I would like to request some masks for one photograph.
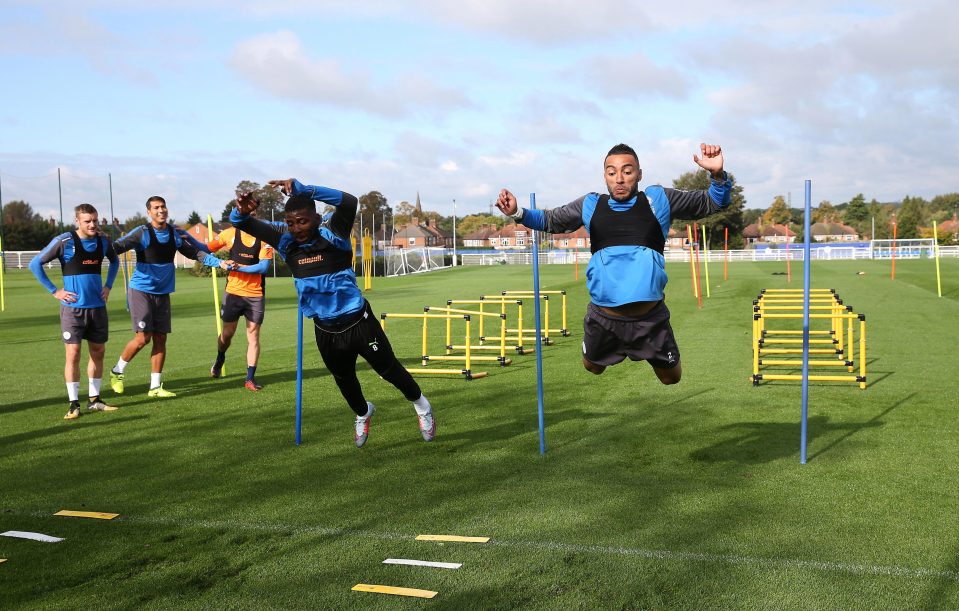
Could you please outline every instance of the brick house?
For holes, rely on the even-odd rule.
[[[811,225],[810,230],[810,238],[815,241],[823,242],[830,241],[855,241],[859,240],[859,234],[852,227],[839,223],[830,223],[818,222]]]
[[[591,244],[589,234],[584,227],[579,227],[576,231],[569,233],[562,233],[552,234],[550,238],[554,248],[566,249],[571,248],[578,249],[589,248]]]
[[[427,223],[420,223],[419,218],[414,218],[411,223],[404,225],[397,229],[393,236],[392,245],[397,247],[408,248],[437,247],[452,248],[453,244],[452,234],[437,227],[434,219],[429,219]]]
[[[482,248],[489,247],[490,243],[489,237],[496,232],[496,226],[485,226],[470,233],[462,238],[463,247],[468,248]]]
[[[775,243],[786,244],[788,235],[788,242],[792,243],[796,241],[796,233],[783,224],[768,224],[764,225],[757,223],[748,225],[744,230],[743,235],[747,245],[756,243],[775,244]]]

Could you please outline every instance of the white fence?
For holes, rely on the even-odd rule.
[[[707,253],[700,251],[698,255],[700,259],[711,262],[734,261],[802,261],[805,253],[800,245],[789,249],[757,249],[724,251],[720,250],[712,250]],[[811,259],[818,260],[890,259],[892,255],[891,249],[883,248],[840,246],[823,246],[811,249]],[[461,253],[459,257],[461,265],[532,264],[532,253],[527,251],[503,251],[494,253]],[[552,250],[539,252],[539,260],[540,264],[561,263],[573,263],[578,259],[580,263],[588,263],[592,255],[587,251]],[[929,258],[933,256],[931,248],[917,248],[900,250],[897,246],[896,258]],[[666,260],[672,262],[689,262],[690,256],[689,250],[669,249],[663,254]],[[940,257],[959,258],[959,246],[939,246]]]
[[[387,275],[399,275],[436,270],[444,267],[444,256],[453,254],[451,250],[439,248],[420,249],[385,249],[384,256]],[[803,260],[803,248],[798,246],[789,250],[779,249],[731,250],[727,252],[714,249],[708,253],[708,262],[723,262],[728,255],[728,261],[770,261]],[[892,254],[889,248],[826,246],[811,249],[812,260],[890,259]],[[527,251],[506,251],[473,253],[457,251],[458,265],[481,265],[532,264],[532,253]],[[562,250],[546,250],[539,253],[541,264],[572,264],[578,259],[580,263],[587,264],[592,256],[588,251]],[[4,269],[26,269],[32,259],[39,255],[40,251],[4,251],[3,256]],[[933,257],[931,248],[901,250],[897,247],[896,258],[929,258]],[[668,262],[689,262],[689,250],[669,249],[663,254]],[[959,258],[959,246],[939,246],[939,253],[941,258]],[[183,268],[191,268],[194,262],[178,254],[174,265]],[[129,264],[136,263],[135,251],[129,251],[127,255]],[[59,267],[59,261],[55,260],[45,265],[49,269]],[[698,255],[702,261],[707,255],[701,251]]]

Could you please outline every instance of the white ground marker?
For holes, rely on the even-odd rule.
[[[384,564],[390,564],[416,566],[449,569],[458,569],[463,565],[460,563],[436,562],[419,560],[405,559],[398,559],[390,558],[383,561]]]

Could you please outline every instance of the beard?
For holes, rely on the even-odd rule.
[[[637,182],[629,191],[626,197],[619,199],[615,197],[613,189],[607,187],[608,192],[610,197],[611,198],[617,201],[627,201],[637,196],[639,191],[639,183]]]

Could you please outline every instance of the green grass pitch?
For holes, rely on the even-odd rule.
[[[587,300],[583,277],[575,281],[572,266],[543,266],[542,289],[568,289],[571,336],[544,350],[547,455],[538,454],[535,357],[518,357],[510,368],[473,367],[492,372],[487,379],[418,378],[438,417],[437,441],[421,441],[412,406],[363,364],[359,372],[367,397],[378,406],[367,447],[357,451],[352,441],[352,416],[322,364],[306,327],[303,445],[294,446],[296,299],[289,279],[270,279],[258,379],[266,388],[256,395],[242,388],[246,339],[239,333],[229,354],[226,379],[210,380],[215,333],[210,281],[179,275],[164,383],[178,398],[148,400],[148,354],[140,354],[128,368],[126,395],[103,394],[122,409],[63,422],[66,404],[56,303],[26,271],[6,273],[6,310],[0,318],[0,530],[36,531],[67,538],[57,545],[0,538],[0,609],[283,608],[768,608],[959,608],[959,358],[959,260],[942,260],[943,298],[936,297],[934,264],[927,260],[898,260],[896,281],[890,280],[888,261],[814,262],[813,287],[833,288],[868,321],[868,390],[840,383],[811,383],[809,463],[799,465],[800,383],[751,384],[750,304],[761,288],[787,287],[782,263],[733,263],[724,282],[721,265],[710,265],[711,295],[699,310],[691,294],[689,265],[670,263],[667,301],[682,355],[684,379],[676,386],[661,386],[646,363],[624,363],[593,377],[580,364],[581,321]],[[530,266],[465,267],[410,277],[376,280],[369,297],[375,312],[415,312],[446,300],[532,286]],[[418,365],[420,328],[417,321],[390,321],[387,329],[398,355],[410,366]],[[131,334],[119,281],[110,303],[109,367]],[[432,602],[349,591],[357,582],[438,590]],[[489,545],[416,542],[417,533],[492,536]],[[389,557],[464,563],[457,571],[380,564]],[[110,522],[52,516],[59,509],[117,512],[122,517]],[[794,264],[791,287],[802,287],[802,264]]]

